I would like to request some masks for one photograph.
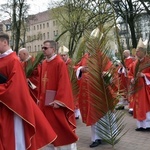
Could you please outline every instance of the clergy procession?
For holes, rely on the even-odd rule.
[[[79,119],[90,134],[87,138],[92,142],[87,145],[88,149],[96,148],[101,149],[101,146],[107,143],[113,146],[121,140],[121,139],[127,132],[124,124],[129,124],[123,118],[128,114],[133,122],[135,129],[132,131],[141,134],[150,132],[150,57],[147,51],[148,40],[144,41],[140,38],[134,52],[127,49],[122,50],[119,59],[114,61],[110,56],[108,52],[107,43],[108,38],[104,31],[98,27],[82,39],[80,45],[83,45],[73,57],[70,57],[70,51],[66,45],[49,39],[45,40],[37,57],[32,56],[26,48],[22,47],[18,50],[18,54],[10,47],[9,36],[5,33],[0,33],[0,150],[80,150],[78,143],[84,140],[79,133],[80,128],[79,124]]]

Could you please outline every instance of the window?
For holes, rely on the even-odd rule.
[[[0,24],[0,31],[3,31],[3,26],[4,25]]]
[[[56,24],[57,26],[58,22],[56,19]]]
[[[40,23],[40,29],[42,29],[42,25]]]
[[[5,24],[6,28],[6,31],[10,31],[11,29],[11,25],[9,24]]]
[[[40,45],[38,45],[38,51],[42,50],[40,49]]]
[[[49,32],[47,32],[47,39],[49,39]]]
[[[31,53],[31,47],[30,45],[29,50]]]
[[[49,23],[47,21],[47,29],[49,27]]]
[[[58,30],[54,31],[53,32],[54,36],[57,36],[58,34]]]
[[[29,40],[29,36],[27,36],[27,43]]]
[[[37,30],[39,30],[39,25],[37,25]]]
[[[45,24],[43,24],[43,28],[45,28]]]
[[[58,34],[58,30],[56,30],[56,37]]]
[[[55,21],[53,21],[53,26],[55,26]]]
[[[42,40],[42,34],[40,34],[40,40]]]
[[[30,47],[28,45],[27,49],[30,53]]]
[[[43,40],[45,40],[46,39],[45,34],[44,32],[43,34]]]

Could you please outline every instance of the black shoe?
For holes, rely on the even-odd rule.
[[[149,127],[144,130],[149,131],[150,131],[150,127]]]
[[[146,131],[146,129],[141,127],[142,128],[137,128],[134,130],[139,131]]]
[[[92,143],[89,147],[91,148],[96,147],[101,144],[101,140],[100,139],[96,139],[98,140],[94,140],[96,141]]]
[[[119,107],[115,108],[117,110],[124,110],[124,106],[117,106]]]
[[[133,111],[129,111],[128,113],[132,115],[133,115]]]
[[[75,119],[79,119],[79,115],[78,117],[75,117]]]

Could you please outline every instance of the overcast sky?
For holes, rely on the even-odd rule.
[[[45,11],[46,10],[47,10],[51,3],[52,5],[55,1],[56,2],[61,0],[27,0],[27,3],[31,5],[30,6],[29,14],[34,14]],[[4,19],[5,18],[7,18],[7,15],[4,15],[4,14],[0,12],[0,21]],[[0,0],[0,5],[3,4],[7,3],[7,0]]]

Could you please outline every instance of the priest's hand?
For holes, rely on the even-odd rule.
[[[83,66],[81,69],[81,72],[84,73],[88,72],[88,67],[87,66]]]
[[[144,74],[142,72],[138,72],[137,75],[139,77],[144,77]]]
[[[131,79],[131,84],[135,84],[135,79],[133,79],[135,78]]]

